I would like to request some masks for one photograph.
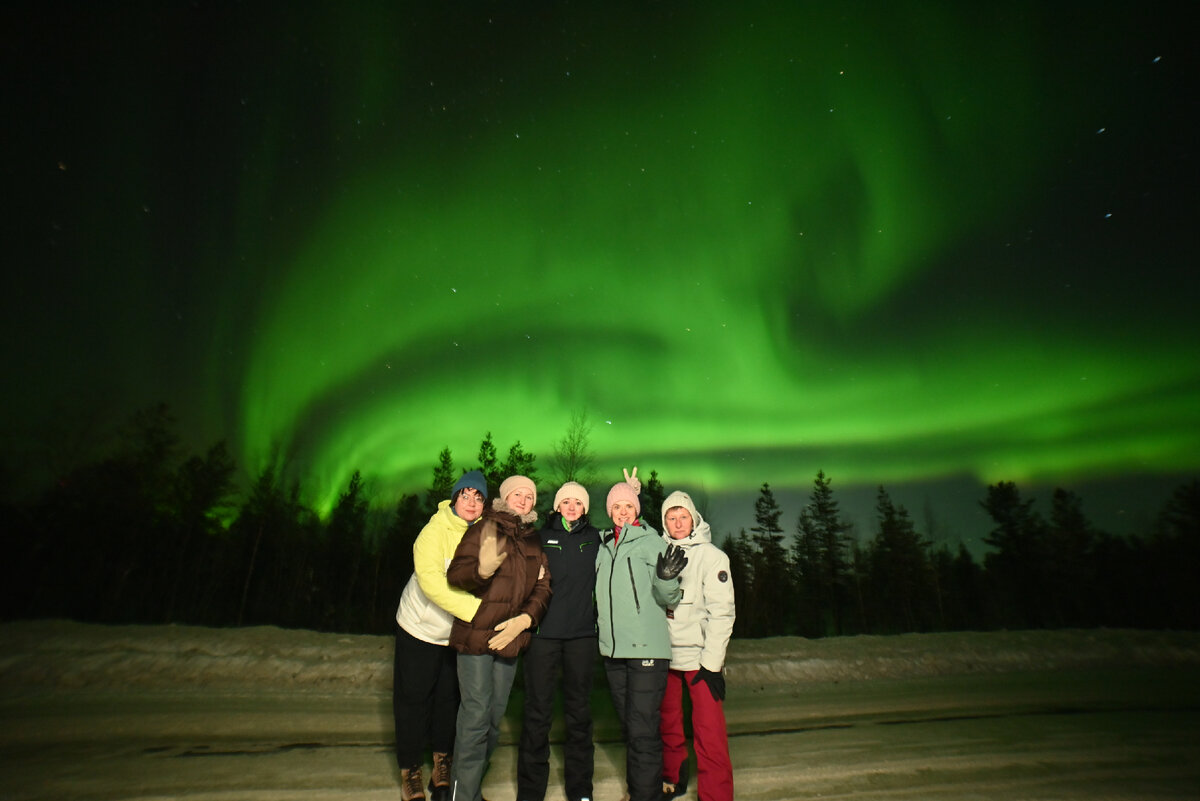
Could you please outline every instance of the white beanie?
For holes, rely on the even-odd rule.
[[[498,494],[498,500],[505,501],[510,493],[518,488],[527,488],[533,495],[535,505],[537,493],[536,486],[530,478],[522,475],[515,475],[507,478],[501,483]]]
[[[694,531],[703,521],[703,519],[697,510],[689,494],[682,491],[675,491],[666,497],[662,505],[661,511],[663,520],[663,530],[667,531],[665,515],[670,509],[678,507],[684,508],[691,515]]]
[[[556,493],[554,499],[552,507],[553,511],[557,511],[561,502],[567,498],[574,498],[582,502],[584,513],[587,514],[589,509],[590,499],[587,489],[579,483],[572,481],[568,481],[562,485]]]

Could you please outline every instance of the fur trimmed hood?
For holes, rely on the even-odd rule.
[[[517,513],[509,507],[504,498],[497,497],[493,500],[492,507],[494,510],[508,514],[518,518],[523,523],[527,525],[531,524],[538,519],[538,515],[535,509],[531,509],[529,512],[522,515]]]

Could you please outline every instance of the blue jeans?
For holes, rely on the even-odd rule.
[[[481,785],[490,757],[498,742],[500,726],[515,677],[516,660],[488,655],[459,654],[457,664],[461,700],[457,720],[455,747],[452,765],[452,801],[481,801]]]

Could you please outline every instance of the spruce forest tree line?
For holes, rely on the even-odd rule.
[[[277,463],[262,470],[242,494],[236,489],[236,465],[224,443],[184,457],[169,409],[161,405],[133,415],[111,455],[69,470],[36,497],[1,508],[6,552],[1,614],[4,619],[61,617],[100,623],[179,623],[216,626],[272,625],[354,633],[390,633],[400,592],[412,571],[412,541],[464,470],[482,469],[493,495],[506,475],[529,475],[538,485],[542,519],[563,480],[580,480],[593,493],[592,519],[601,529],[609,523],[598,500],[612,483],[596,474],[585,415],[577,414],[543,466],[517,442],[501,455],[488,432],[473,462],[457,465],[448,447],[439,454],[427,490],[402,496],[392,509],[377,510],[359,473],[354,474],[325,519],[302,502],[300,487]],[[990,485],[980,503],[994,521],[982,564],[965,548],[932,543],[880,486],[871,531],[858,536],[840,513],[831,478],[820,471],[790,533],[768,482],[761,485],[751,531],[712,533],[729,556],[738,606],[735,637],[1074,627],[1200,628],[1200,591],[1194,579],[1200,563],[1200,481],[1177,486],[1152,528],[1136,537],[1118,537],[1094,528],[1072,491],[1054,490],[1048,519],[1010,481]],[[642,513],[657,530],[666,487],[653,469],[643,481]]]

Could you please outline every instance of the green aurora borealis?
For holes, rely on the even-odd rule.
[[[200,438],[228,437],[249,475],[278,450],[319,508],[328,508],[357,468],[387,497],[425,485],[439,449],[450,446],[460,466],[471,462],[484,432],[546,457],[575,410],[586,409],[594,424],[592,443],[606,474],[637,463],[704,493],[753,492],[760,484],[805,489],[820,468],[842,486],[911,485],[960,477],[1050,484],[1200,469],[1200,325],[1197,320],[1194,48],[1182,27],[1147,4],[1106,13],[1087,6],[913,4],[682,4],[576,5],[509,3],[392,4],[297,14],[287,4],[226,11],[204,5],[56,25],[29,11],[30,43],[9,48],[28,87],[21,95],[34,159],[25,228],[30,271],[9,303],[9,363],[53,399],[96,393],[121,411],[164,397]]]

